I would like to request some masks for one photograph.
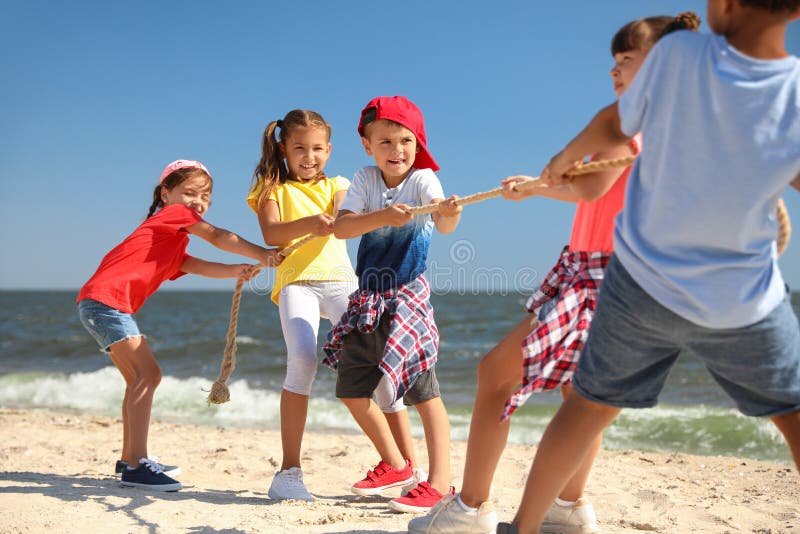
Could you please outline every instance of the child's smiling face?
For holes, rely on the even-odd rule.
[[[299,126],[291,129],[285,141],[281,143],[281,150],[285,158],[289,172],[292,178],[301,181],[313,180],[323,170],[331,152],[331,146],[326,130],[322,128]]]
[[[416,138],[409,129],[397,123],[381,119],[367,125],[365,132],[366,136],[362,138],[362,143],[368,155],[374,158],[384,177],[390,187],[396,186],[407,176],[415,160],[416,154],[419,149]]]
[[[182,204],[195,211],[201,216],[206,212],[210,205],[211,201],[211,191],[212,187],[211,182],[205,174],[197,174],[186,179],[171,189],[162,188],[161,197],[165,207],[174,204]]]

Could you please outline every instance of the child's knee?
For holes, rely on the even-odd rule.
[[[521,382],[522,374],[522,364],[517,368],[515,373],[511,373],[502,366],[499,366],[490,359],[484,358],[479,362],[477,370],[477,377],[478,387],[485,391],[494,391],[505,395],[513,391],[516,386]]]
[[[296,355],[288,358],[287,363],[287,371],[283,386],[283,389],[295,393],[305,395],[310,395],[313,383],[317,370],[317,363],[316,356],[312,357]]]

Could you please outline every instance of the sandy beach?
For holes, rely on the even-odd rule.
[[[209,427],[153,422],[150,435],[151,453],[160,454],[164,462],[181,465],[184,489],[174,493],[149,494],[140,490],[120,487],[112,474],[114,461],[118,458],[121,436],[120,420],[107,417],[1,408],[0,417],[3,438],[0,453],[0,531],[5,532],[95,532],[354,533],[405,532],[410,515],[388,511],[385,497],[359,497],[349,493],[349,486],[377,461],[367,439],[360,435],[308,433],[304,443],[304,470],[307,487],[318,499],[313,503],[271,501],[266,492],[280,458],[280,433],[269,430]],[[598,459],[587,494],[597,510],[603,532],[716,533],[800,533],[800,478],[792,466],[732,457],[710,457],[630,451],[603,451]],[[492,496],[501,519],[511,519],[518,502],[536,446],[508,446],[495,479]],[[466,443],[454,442],[452,459],[453,483],[458,487],[461,479]],[[424,442],[415,444],[424,466]]]

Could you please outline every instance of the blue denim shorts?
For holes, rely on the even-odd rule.
[[[684,319],[659,304],[634,281],[616,257],[611,257],[600,293],[597,308],[573,381],[573,387],[583,396],[593,401],[613,406],[641,408],[654,406],[667,378],[668,373],[682,349],[701,359],[714,379],[735,402],[743,414],[753,416],[773,416],[800,410],[800,326],[787,298],[763,319],[745,327],[729,329],[713,329],[702,327]]]
[[[78,311],[80,319],[84,326],[99,344],[102,352],[107,354],[111,352],[109,347],[116,343],[130,338],[142,336],[133,315],[123,312],[92,299],[83,299],[78,304]]]

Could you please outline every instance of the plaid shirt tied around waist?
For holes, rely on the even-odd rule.
[[[596,307],[598,290],[604,276],[605,268],[612,253],[571,251],[565,246],[557,263],[527,302],[526,309],[532,313],[539,313],[540,308],[549,301],[553,300],[555,305],[550,308],[544,317],[539,317],[534,330],[522,341],[523,363],[523,374],[522,385],[506,403],[501,420],[506,420],[518,407],[522,406],[532,393],[550,390],[569,382],[576,368],[580,353],[588,336],[589,327]]]
[[[430,303],[430,286],[422,275],[408,283],[382,292],[370,290],[359,290],[350,295],[348,307],[339,322],[329,331],[323,349],[325,356],[323,363],[336,370],[342,348],[344,337],[355,329],[363,333],[373,333],[383,313],[389,313],[392,317],[387,341],[379,367],[394,386],[395,399],[402,397],[410,388],[421,374],[433,366],[437,361],[439,333],[434,321],[433,309]]]

